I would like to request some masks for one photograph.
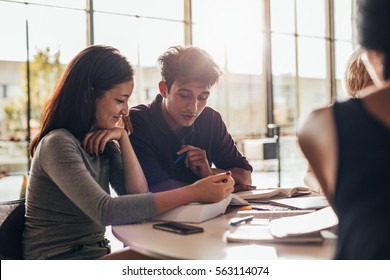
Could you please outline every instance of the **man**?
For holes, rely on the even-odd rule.
[[[161,66],[162,81],[159,82],[159,93],[150,105],[139,105],[131,108],[130,115],[133,127],[133,133],[129,136],[148,182],[150,191],[155,192],[181,187],[187,184],[216,173],[230,171],[236,183],[235,191],[253,189],[251,178],[252,167],[238,150],[219,113],[209,107],[206,107],[211,88],[218,80],[221,74],[221,70],[208,53],[196,47],[182,47],[176,46],[168,49],[158,60]]]

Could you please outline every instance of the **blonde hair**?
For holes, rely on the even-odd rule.
[[[361,55],[363,51],[362,48],[357,48],[351,55],[348,60],[346,69],[345,69],[343,82],[344,86],[344,89],[348,95],[354,97],[358,97],[360,91],[368,86],[373,84],[372,80],[366,69],[364,64],[361,59]]]

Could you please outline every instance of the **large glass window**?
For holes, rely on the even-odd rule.
[[[231,132],[239,137],[246,135],[264,133],[265,123],[265,95],[262,76],[263,70],[263,3],[257,0],[248,0],[244,2],[237,0],[220,0],[216,1],[198,0],[192,2],[193,36],[193,43],[209,52],[224,71],[221,81],[210,98],[209,105],[213,107],[220,112],[227,123]]]
[[[327,57],[326,52],[326,43],[325,39],[320,39],[308,37],[300,37],[298,40],[298,66],[299,88],[299,93],[298,97],[299,101],[297,109],[296,107],[297,116],[294,120],[293,124],[295,124],[300,116],[304,115],[314,108],[327,105],[330,101],[330,96],[327,92],[327,88],[326,61]]]
[[[288,124],[293,122],[295,117],[296,91],[297,80],[296,79],[296,58],[294,37],[290,35],[273,34],[271,38],[272,46],[272,67],[273,95],[274,109],[273,111],[275,123],[280,124]]]
[[[330,96],[327,92],[327,67],[326,36],[325,5],[326,1],[322,0],[272,0],[271,6],[272,58],[272,70],[274,102],[274,117],[277,124],[285,126],[294,126],[301,115],[316,107],[327,104],[330,100]]]
[[[183,19],[184,11],[182,0],[157,1],[150,0],[146,1],[108,1],[94,0],[94,26],[95,44],[105,44],[111,45],[119,49],[122,53],[128,57],[130,61],[136,68],[136,80],[135,89],[130,101],[130,105],[136,105],[140,103],[149,103],[158,93],[158,83],[160,80],[159,69],[157,65],[157,58],[172,46],[184,44],[184,23]]]
[[[86,46],[86,28],[85,11],[43,6],[29,5],[27,12],[29,36],[30,70],[31,121],[30,119],[31,137],[35,135],[40,126],[41,113],[44,105],[52,93],[65,65],[82,49]]]
[[[126,15],[148,18],[163,19],[177,21],[184,21],[184,2],[181,0],[163,0],[165,1],[157,0],[125,0],[127,1],[119,0],[94,0],[93,3],[94,10],[97,11]]]
[[[64,67],[72,57],[89,43],[111,45],[117,48],[128,57],[136,69],[136,86],[130,105],[150,102],[158,92],[159,69],[156,63],[159,56],[171,46],[191,43],[210,53],[225,72],[209,98],[209,105],[221,113],[230,131],[238,142],[243,139],[264,137],[267,133],[267,119],[272,114],[275,123],[282,126],[282,157],[287,158],[302,158],[288,137],[295,138],[295,126],[301,116],[316,107],[329,104],[334,96],[340,99],[346,98],[341,82],[347,60],[355,46],[353,25],[353,0],[211,0],[128,0],[93,0],[92,33],[88,29],[88,0],[48,0],[0,1],[0,31],[2,42],[0,51],[0,170],[26,170],[27,154],[27,144],[25,140],[29,123],[32,137],[39,126],[39,116],[42,107]],[[27,42],[29,49],[31,118],[27,120]],[[295,165],[285,160],[284,168]],[[272,73],[272,79],[267,80],[268,73]],[[271,50],[265,49],[270,44]],[[272,88],[272,96],[268,91]]]
[[[282,157],[282,170],[304,170],[306,165],[302,154],[295,140],[295,128],[300,118],[316,107],[329,105],[332,101],[332,94],[331,90],[332,77],[328,74],[334,72],[336,77],[336,94],[341,93],[341,85],[340,80],[345,68],[345,63],[351,51],[352,1],[314,0],[270,0],[271,33],[272,73],[273,110],[275,123],[282,127],[281,153]]]
[[[10,172],[26,172],[28,167],[27,147],[29,138],[33,138],[40,125],[40,119],[43,106],[52,92],[57,81],[63,70],[64,65],[81,49],[86,46],[86,37],[85,2],[75,1],[42,1],[16,1],[12,3],[0,1],[0,34],[2,34],[2,42],[8,42],[0,45],[0,87],[4,90],[0,98],[0,170]],[[27,63],[29,71],[29,75],[27,80]],[[30,100],[30,108],[27,104],[28,99]]]
[[[25,76],[26,44],[26,9],[23,5],[14,3],[0,2],[0,31],[2,43],[0,45],[0,152],[0,171],[15,172],[20,170],[25,171],[27,168],[27,154],[26,129],[27,125],[25,88],[22,87],[25,82]]]
[[[337,90],[337,99],[342,100],[349,97],[348,96],[342,86],[342,81],[347,61],[353,50],[355,48],[353,40],[353,25],[350,23],[353,22],[353,16],[352,9],[354,0],[346,0],[344,1],[334,1],[334,12],[335,34],[335,71]]]

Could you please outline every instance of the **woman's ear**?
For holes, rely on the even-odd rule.
[[[160,94],[165,98],[168,93],[168,90],[166,85],[164,81],[160,81],[158,85],[159,87]]]

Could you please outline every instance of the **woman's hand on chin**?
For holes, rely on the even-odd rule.
[[[127,137],[127,133],[125,129],[120,127],[116,127],[111,129],[100,129],[92,130],[86,134],[83,140],[82,144],[85,150],[90,154],[94,156],[97,156],[103,152],[107,143],[113,140],[120,140],[123,136]]]

